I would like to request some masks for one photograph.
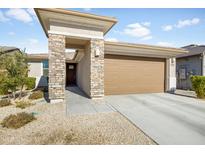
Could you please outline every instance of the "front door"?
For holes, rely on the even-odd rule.
[[[72,86],[76,85],[76,64],[74,63],[67,63],[66,66],[66,86]]]

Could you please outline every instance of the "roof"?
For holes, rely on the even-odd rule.
[[[49,56],[48,57],[48,53],[40,53],[38,54],[27,54],[29,62],[30,61],[37,61],[48,60]],[[74,53],[67,53],[65,54],[66,60],[73,60],[74,57],[75,59],[76,53],[77,52],[72,52]]]
[[[133,56],[139,56],[154,57],[165,58],[174,57],[180,54],[184,54],[188,52],[184,49],[179,48],[165,47],[152,45],[138,44],[122,42],[113,42],[105,41],[105,53],[108,54],[128,55]]]
[[[48,58],[48,54],[46,53],[42,53],[38,54],[27,54],[28,58],[28,60],[32,60],[31,61],[33,60],[36,61],[47,60]]]
[[[182,49],[187,49],[185,50],[190,51],[188,53],[179,55],[179,56],[176,57],[179,58],[191,56],[197,55],[201,54],[205,52],[205,45],[200,45],[192,44],[187,46],[182,47]]]
[[[49,23],[50,25],[49,21],[52,19],[56,20],[60,20],[63,22],[77,24],[75,25],[79,24],[86,27],[93,26],[102,29],[105,35],[117,22],[117,19],[113,17],[101,16],[87,13],[83,13],[75,11],[67,10],[63,9],[49,8],[36,8],[34,9],[40,22],[47,37],[48,37]]]
[[[108,17],[96,15],[92,14],[84,13],[62,9],[58,9],[36,8],[35,11],[42,26],[48,38],[48,33],[62,33],[69,36],[71,38],[75,37],[82,36],[81,32],[85,33],[86,37],[95,35],[103,38],[103,35],[108,32],[117,21],[117,19],[112,17]],[[128,43],[122,42],[111,42],[105,41],[105,54],[117,54],[121,55],[140,56],[154,57],[165,58],[175,57],[180,54],[184,54],[188,52],[184,49],[178,48],[164,47],[151,45],[137,44]],[[86,31],[80,31],[79,28],[84,30]],[[96,31],[101,33],[97,35]]]
[[[150,45],[140,44],[136,44],[121,42],[113,42],[105,41],[105,54],[111,54],[122,55],[135,56],[148,57],[165,58],[174,57],[177,55],[186,53],[188,52],[184,49],[178,48],[165,47]],[[38,61],[47,60],[48,58],[48,54],[46,53],[42,53],[40,54],[28,54],[28,59],[31,61]],[[76,57],[76,54],[68,53],[66,53],[66,60],[71,60]]]
[[[15,47],[5,46],[0,46],[0,54],[8,53],[16,51],[20,51],[20,49]]]

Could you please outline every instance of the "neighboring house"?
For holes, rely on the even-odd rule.
[[[13,54],[17,52],[21,52],[19,48],[7,46],[0,46],[0,56],[2,56],[4,54]],[[6,71],[7,70],[1,69],[0,68],[0,73],[5,73]]]
[[[20,49],[15,47],[5,46],[0,46],[0,56],[3,54],[11,54],[16,52],[20,52]]]
[[[176,62],[177,84],[177,88],[180,89],[184,89],[188,90],[192,89],[192,86],[190,78],[191,75],[205,75],[205,59],[204,55],[205,51],[205,45],[193,45],[195,44],[183,47],[182,48],[187,50],[190,52],[188,53],[177,56]]]
[[[31,77],[35,77],[36,79],[36,87],[44,87],[48,86],[47,78],[48,74],[48,54],[28,54],[28,61],[29,67],[28,76]],[[0,56],[4,54],[13,54],[17,52],[21,52],[19,48],[6,46],[0,46]],[[1,69],[0,71],[2,71]]]
[[[63,102],[65,98],[65,87],[68,86],[76,85],[92,99],[103,98],[104,95],[124,94],[143,93],[155,93],[175,90],[176,86],[176,79],[175,72],[176,64],[175,57],[180,54],[187,53],[184,49],[146,45],[117,42],[112,42],[104,41],[104,35],[117,23],[117,19],[112,17],[98,16],[98,15],[83,13],[61,9],[40,9],[34,9],[45,33],[48,38],[48,73],[49,80],[48,85],[49,98],[52,103],[59,102]],[[40,67],[42,68],[42,60],[39,65],[32,61],[34,72],[32,69],[33,75],[42,75],[44,71]],[[72,58],[72,56],[67,56],[67,49],[75,49],[76,51]],[[40,74],[36,73],[37,70],[40,70]]]

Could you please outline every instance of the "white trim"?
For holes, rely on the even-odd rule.
[[[174,58],[167,58],[166,61],[166,91],[169,92],[174,92],[176,89],[176,59]]]

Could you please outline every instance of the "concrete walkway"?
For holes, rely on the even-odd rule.
[[[113,112],[114,110],[109,104],[105,104],[104,100],[100,100],[96,101],[90,99],[77,87],[70,87],[66,88],[66,106],[67,114],[70,115],[77,115],[88,114],[92,114],[106,112]]]
[[[157,94],[142,94],[130,95],[108,96],[105,98],[106,102],[111,105],[117,110],[131,121],[149,136],[159,144],[205,144],[205,101],[193,98],[163,93],[159,93]]]

